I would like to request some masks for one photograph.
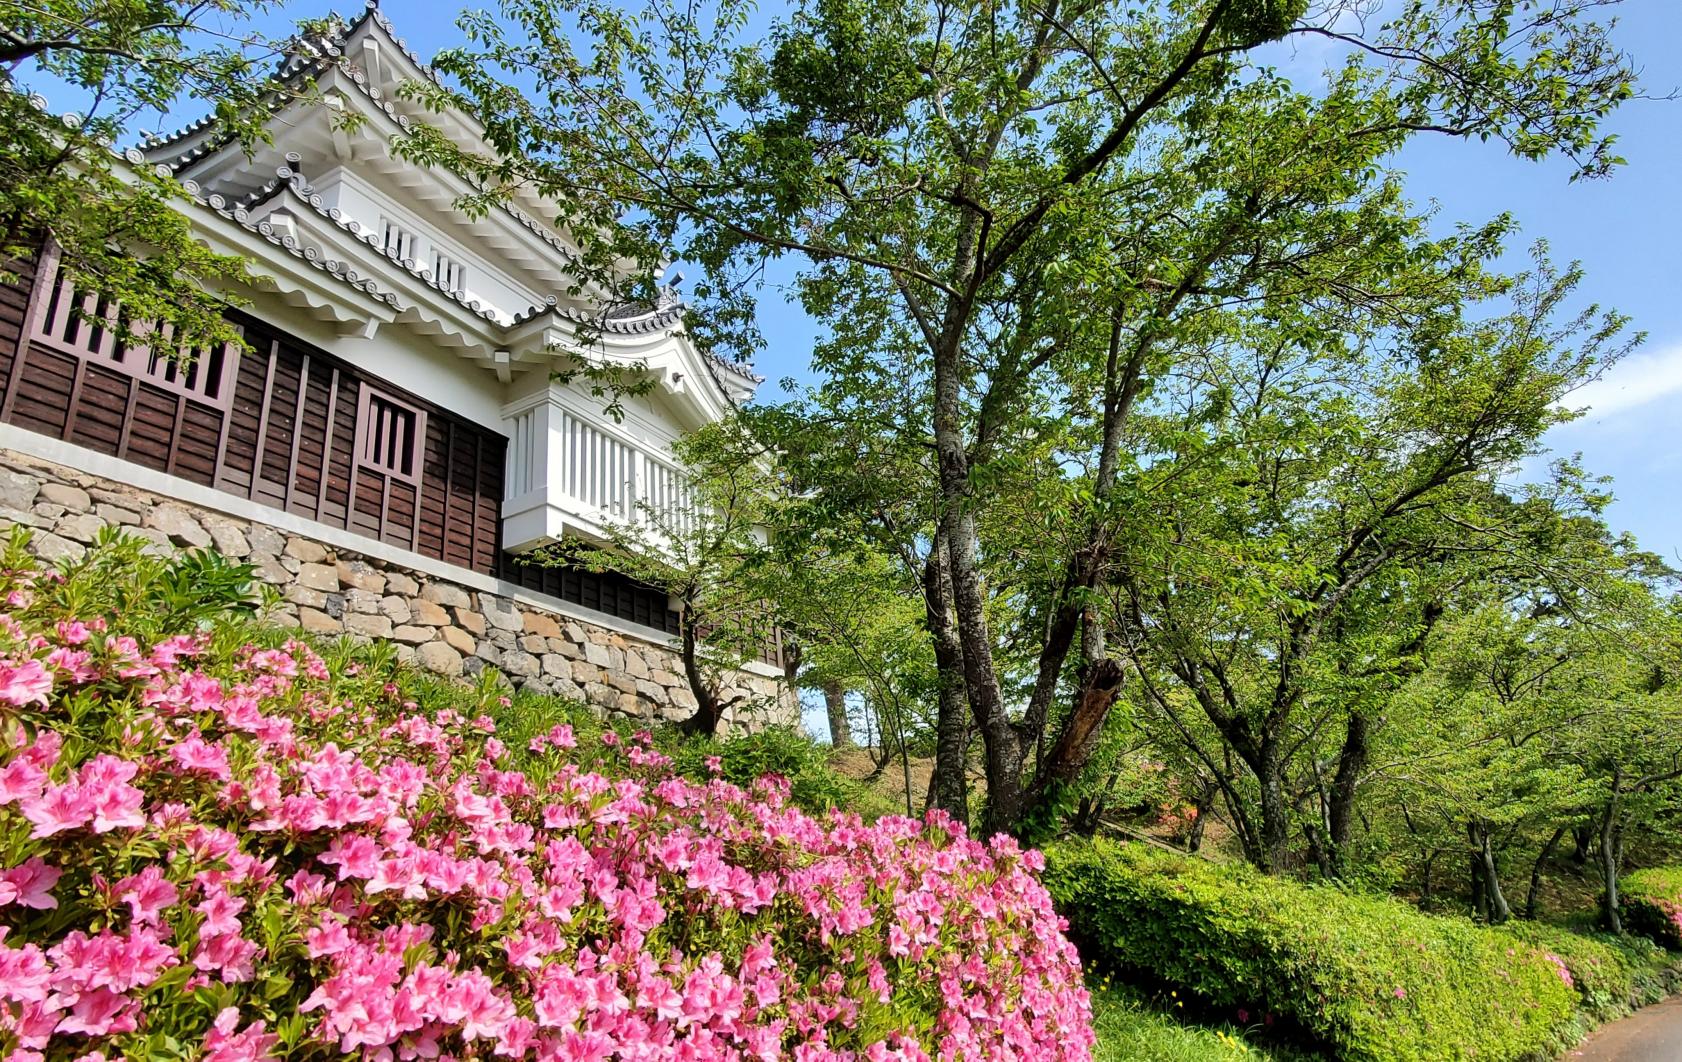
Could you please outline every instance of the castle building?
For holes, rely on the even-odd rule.
[[[685,506],[685,473],[671,455],[672,442],[750,398],[759,380],[743,368],[699,351],[684,334],[682,301],[668,288],[654,306],[615,306],[575,294],[574,249],[549,203],[529,195],[474,217],[454,207],[467,187],[451,173],[406,162],[392,150],[423,115],[397,91],[402,83],[431,76],[373,6],[311,51],[288,58],[283,76],[314,91],[278,101],[254,157],[207,120],[128,152],[129,164],[163,168],[185,185],[195,235],[215,251],[244,257],[255,279],[236,318],[248,347],[206,351],[189,363],[123,344],[93,321],[116,309],[58,277],[51,245],[0,296],[0,523],[30,523],[43,553],[76,553],[106,524],[121,524],[167,548],[212,545],[251,563],[286,595],[284,618],[313,631],[390,639],[417,664],[448,675],[496,667],[513,681],[645,718],[683,719],[694,706],[674,651],[679,619],[663,591],[613,574],[529,562],[530,550],[571,539],[602,542],[619,523],[665,526]],[[794,722],[798,709],[783,680],[780,633],[767,629],[764,653],[730,678],[744,698],[731,721],[741,727]],[[652,384],[610,418],[585,384],[555,373],[585,363],[621,367]],[[480,132],[465,115],[425,113],[424,120],[471,146]]]

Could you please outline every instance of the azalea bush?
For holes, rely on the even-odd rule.
[[[1563,958],[1463,919],[1426,915],[1399,901],[1266,876],[1249,868],[1220,866],[1145,845],[1067,842],[1049,848],[1045,880],[1090,959],[1112,970],[1173,988],[1244,1023],[1256,1020],[1331,1048],[1339,1059],[1393,1062],[1475,1058],[1499,1062],[1551,1055],[1570,1041],[1577,1029],[1574,978]]]
[[[492,715],[504,706],[491,688],[456,691],[442,706],[413,699],[414,683],[378,649],[307,645],[237,617],[185,614],[185,629],[159,630],[149,614],[120,607],[137,582],[156,582],[171,564],[112,547],[54,571],[37,570],[16,540],[0,559],[0,1047],[7,1058],[149,1057],[231,1062],[276,1057],[752,1060],[1089,1059],[1091,1015],[1077,957],[1037,875],[1042,859],[1002,838],[983,845],[945,819],[815,817],[788,803],[788,783],[772,776],[747,785],[680,777],[649,736],[604,731],[590,749],[562,722],[511,748],[498,739]]]
[[[1533,921],[1514,920],[1494,930],[1540,948],[1566,968],[1580,997],[1579,1006],[1589,1020],[1596,1023],[1611,1020],[1635,1008],[1661,1001],[1674,992],[1682,971],[1662,948],[1643,938],[1596,932],[1589,933]]]
[[[1647,937],[1673,950],[1682,950],[1682,867],[1669,866],[1644,869],[1630,873],[1620,880],[1619,885],[1624,908],[1623,918],[1630,931]]]

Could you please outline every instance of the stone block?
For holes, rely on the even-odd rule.
[[[178,506],[166,504],[155,507],[145,517],[143,525],[157,530],[168,536],[170,541],[180,546],[203,547],[211,546],[213,539],[203,526],[186,510]]]
[[[627,674],[636,679],[647,679],[651,678],[651,672],[641,654],[636,649],[625,649],[624,654],[624,669]]]
[[[344,623],[347,630],[374,638],[390,638],[393,634],[393,626],[391,621],[382,615],[359,613],[352,613],[345,618]]]
[[[437,604],[463,609],[471,608],[471,601],[466,590],[453,584],[445,583],[429,583],[420,591],[423,600]]]
[[[246,530],[245,534],[253,553],[278,556],[285,550],[286,540],[279,532],[272,528],[261,524],[253,524]]]
[[[313,562],[305,562],[300,564],[297,577],[299,583],[313,589],[335,592],[340,589],[336,568],[330,565]],[[293,542],[304,541],[295,538]]]
[[[403,596],[392,594],[383,598],[380,602],[380,611],[388,618],[397,624],[404,624],[409,623],[413,615],[413,611],[408,601]],[[439,623],[431,626],[443,625]]]
[[[637,681],[620,671],[609,671],[604,674],[604,679],[607,685],[626,693],[637,693]]]
[[[40,533],[32,537],[30,544],[31,551],[44,560],[52,562],[67,558],[74,560],[80,559],[86,552],[86,547],[81,544],[52,533]]]
[[[564,657],[557,654],[547,654],[542,657],[542,668],[544,673],[554,677],[571,679],[571,663]]]
[[[438,633],[438,628],[404,624],[395,627],[392,633],[392,638],[401,643],[416,645],[432,640]]]
[[[325,610],[328,596],[325,592],[305,586],[294,584],[286,589],[283,596],[287,601],[312,608]]]
[[[669,699],[665,689],[647,680],[635,680],[635,689],[638,694],[654,703],[661,704],[667,703]]]
[[[362,561],[345,562],[339,561],[336,568],[340,584],[378,596],[384,595],[386,587],[386,578]]]
[[[539,635],[529,634],[518,639],[519,648],[535,655],[544,655],[548,650],[547,640]]]
[[[666,688],[686,685],[686,681],[680,676],[671,671],[663,669],[653,669],[650,676],[652,681]]]
[[[336,593],[330,593],[325,595],[324,611],[335,618],[342,618],[346,613],[344,596]]]
[[[41,483],[35,501],[63,506],[66,510],[77,511],[86,511],[91,510],[93,502],[87,491],[81,488],[64,483],[48,481]]]
[[[303,564],[320,564],[328,559],[328,550],[322,545],[312,540],[299,537],[292,537],[287,540],[283,553]]]
[[[494,628],[487,631],[486,637],[501,649],[513,649],[517,647],[517,640],[515,634],[507,630]]]
[[[486,620],[483,616],[467,607],[456,607],[454,611],[456,624],[477,636],[483,636],[487,630]]]
[[[299,624],[308,632],[323,634],[337,634],[342,632],[342,625],[339,620],[318,609],[307,607],[301,607],[298,611]]]
[[[503,653],[500,664],[503,671],[507,674],[521,678],[527,678],[539,674],[541,670],[541,664],[537,657],[529,653],[517,650]]]
[[[15,525],[34,527],[44,523],[43,519],[31,512],[15,510],[0,505],[0,528],[8,529]]]
[[[215,549],[224,556],[234,559],[243,559],[251,553],[251,548],[248,540],[241,528],[230,521],[219,517],[207,516],[201,522],[204,528],[211,536]]]
[[[583,647],[585,660],[596,667],[610,667],[610,657],[606,646],[599,645],[592,642],[586,642]]]
[[[387,589],[390,593],[408,596],[413,596],[419,593],[420,587],[419,583],[407,574],[395,571],[386,571],[385,576],[387,583]]]
[[[415,658],[418,665],[437,674],[453,677],[462,673],[463,667],[463,659],[461,654],[449,644],[443,641],[430,641],[416,648]]]
[[[552,617],[539,612],[525,611],[523,615],[524,629],[530,634],[545,638],[560,637],[562,633],[560,626]]]
[[[353,612],[369,614],[376,614],[381,612],[381,599],[376,595],[366,590],[356,589],[348,589],[344,594],[348,608]]]
[[[55,532],[74,541],[91,544],[96,536],[106,525],[105,521],[91,513],[78,513],[65,516],[54,527]]]
[[[273,556],[259,557],[255,555],[249,561],[255,565],[257,578],[267,583],[278,585],[285,584],[291,577],[291,573],[285,570]]]
[[[691,690],[686,686],[668,688],[667,696],[673,705],[683,709],[687,712],[692,712],[698,709],[698,702]]]
[[[167,535],[155,528],[147,527],[127,527],[124,532],[129,536],[145,540],[148,544],[143,550],[147,554],[160,557],[167,557],[173,555],[176,548]]]
[[[446,626],[441,629],[442,639],[463,654],[472,654],[478,645],[472,635],[458,627]]]
[[[95,514],[108,523],[126,525],[138,525],[141,521],[141,514],[137,511],[109,503],[99,503],[94,507]]]
[[[27,510],[33,506],[40,492],[41,482],[33,477],[0,468],[0,508],[19,510]]]
[[[410,618],[413,623],[431,626],[444,626],[450,623],[449,613],[439,604],[419,599],[414,599],[407,602],[410,612]]]
[[[489,624],[498,629],[518,633],[524,631],[524,622],[522,614],[511,602],[488,595],[481,594],[480,599],[480,610]]]

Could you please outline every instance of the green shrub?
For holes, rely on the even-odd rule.
[[[1208,1026],[1181,1024],[1176,1015],[1153,1006],[1125,986],[1092,987],[1093,1024],[1098,1041],[1093,1062],[1257,1062],[1273,1062],[1310,1057],[1262,1048],[1244,1040],[1244,1030],[1230,1025]]]
[[[858,812],[869,821],[895,809],[874,797],[869,788],[831,768],[829,758],[831,750],[791,728],[774,727],[752,734],[736,736],[721,740],[697,737],[684,737],[672,730],[663,750],[673,757],[677,772],[700,781],[714,774],[716,756],[716,773],[727,781],[745,786],[770,773],[787,779],[791,787],[790,801],[810,813],[838,809]]]
[[[1591,936],[1568,929],[1536,922],[1515,921],[1490,931],[1539,949],[1556,960],[1566,968],[1579,995],[1581,1009],[1598,1023],[1620,1016],[1644,1001],[1639,976],[1646,964],[1641,948],[1609,936]]]
[[[1682,950],[1682,867],[1651,868],[1634,872],[1619,880],[1623,903],[1623,919],[1630,932],[1646,936],[1672,950]]]
[[[1519,1059],[1557,1049],[1572,1031],[1576,994],[1556,964],[1535,948],[1462,919],[1428,916],[1399,901],[1268,877],[1244,867],[1221,867],[1143,846],[1103,842],[1058,844],[1047,851],[1046,882],[1086,956],[1132,976],[1158,979],[1215,1006],[1272,1015],[1352,1060]]]

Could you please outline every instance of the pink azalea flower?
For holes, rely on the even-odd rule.
[[[0,660],[0,701],[19,707],[31,704],[46,705],[53,686],[53,675],[39,660],[28,660],[17,663]]]
[[[157,924],[164,910],[176,904],[179,894],[174,884],[169,881],[158,866],[152,865],[138,873],[127,877],[118,882],[114,890],[116,898],[129,906],[132,920],[135,924]]]
[[[272,1052],[278,1043],[279,1036],[265,1032],[265,1022],[259,1020],[238,1031],[239,1013],[236,1007],[227,1007],[219,1012],[212,1027],[205,1035],[202,1062],[266,1062],[274,1057]]]
[[[61,871],[46,864],[41,857],[35,855],[19,866],[0,873],[0,906],[14,903],[27,908],[42,910],[58,908],[58,901],[49,892],[61,877]]]
[[[71,1034],[79,1033],[91,1036],[102,1036],[133,1031],[137,1026],[135,1002],[128,997],[103,987],[90,989],[79,994],[69,1008],[70,1013],[57,1024],[55,1032]]]

